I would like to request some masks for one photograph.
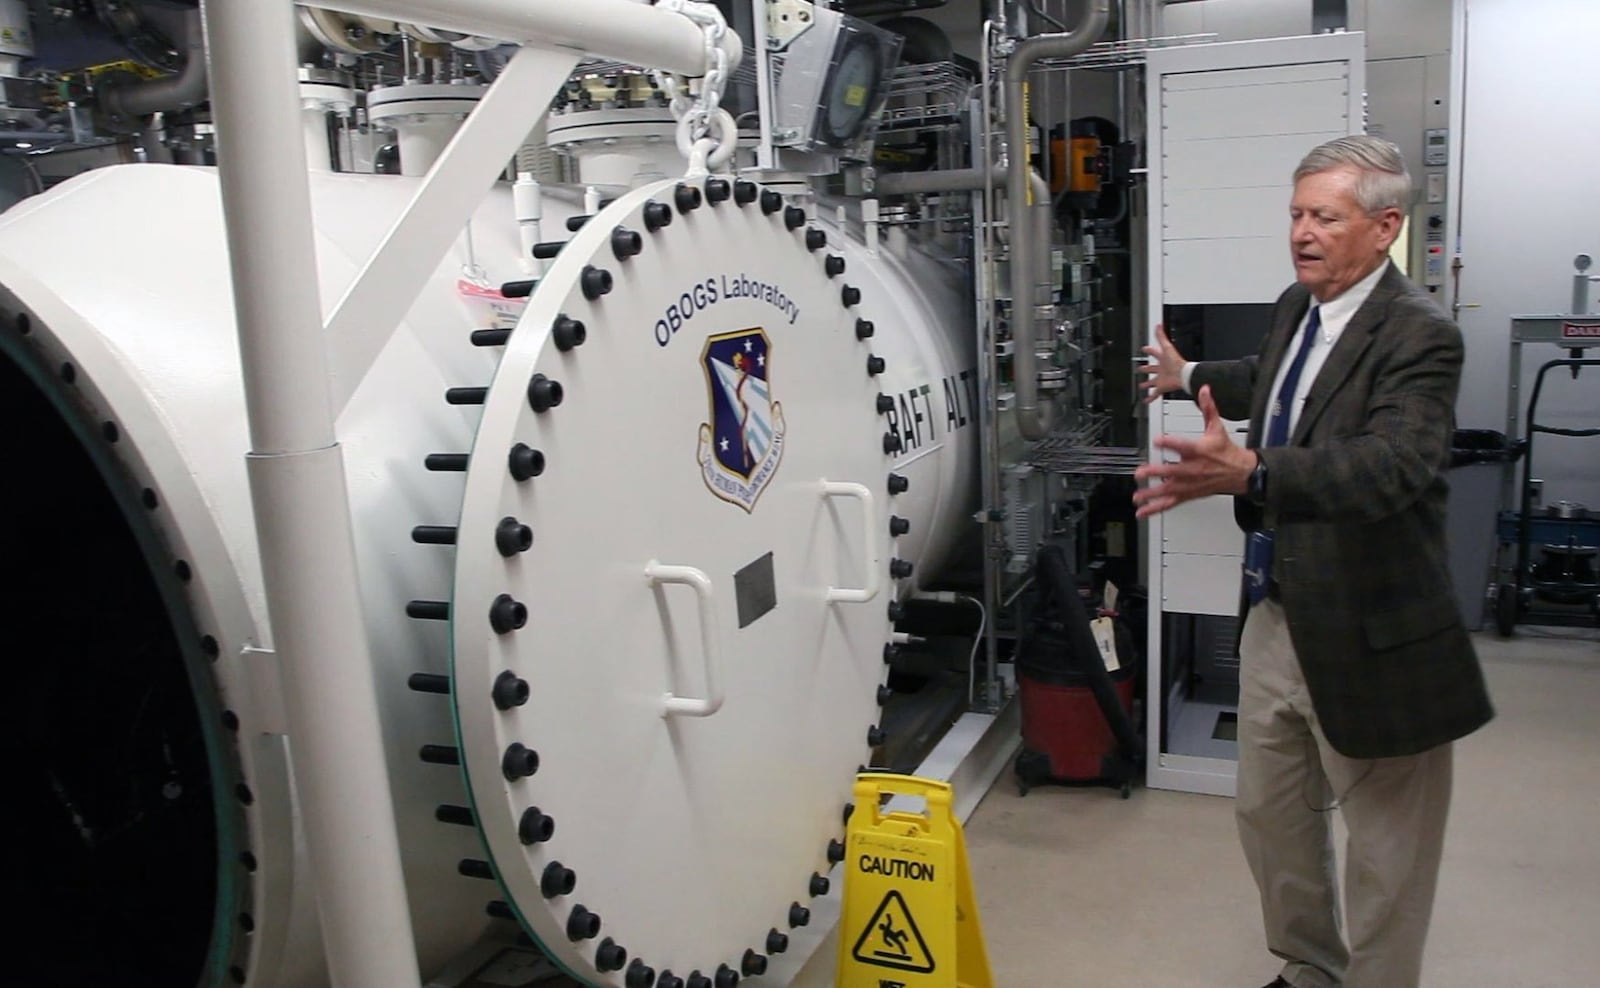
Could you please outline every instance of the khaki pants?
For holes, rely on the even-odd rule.
[[[1452,782],[1452,746],[1447,744],[1415,756],[1370,760],[1349,759],[1332,749],[1318,724],[1280,605],[1269,598],[1251,609],[1242,635],[1237,820],[1243,849],[1259,889],[1269,950],[1286,961],[1281,976],[1298,988],[1417,988],[1435,890]],[[1348,827],[1344,892],[1350,939],[1342,937],[1331,814],[1337,806]]]

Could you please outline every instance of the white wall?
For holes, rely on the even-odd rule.
[[[1217,35],[1212,41],[1222,42],[1305,35],[1312,31],[1312,0],[1204,0],[1167,5],[1162,9],[1162,33],[1169,36],[1181,36],[1205,33]]]
[[[1460,302],[1482,307],[1461,309],[1458,319],[1469,345],[1457,417],[1463,427],[1503,428],[1508,381],[1507,346],[1511,314],[1563,312],[1570,304],[1571,260],[1580,251],[1600,256],[1600,99],[1595,84],[1595,39],[1600,36],[1600,4],[1592,0],[1467,0],[1460,238],[1462,263]],[[1566,497],[1600,509],[1600,439],[1572,439],[1540,436],[1534,475],[1544,477],[1546,502]],[[1551,425],[1600,427],[1600,371],[1589,370],[1575,383],[1565,374],[1548,383],[1539,418]],[[1525,346],[1525,365],[1562,355],[1552,346]],[[1531,388],[1531,370],[1525,377],[1522,395]]]

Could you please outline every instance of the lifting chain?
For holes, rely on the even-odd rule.
[[[668,99],[677,124],[676,140],[679,150],[688,160],[687,176],[698,177],[725,168],[731,160],[737,145],[737,125],[731,115],[719,105],[732,69],[725,40],[728,29],[722,14],[714,4],[705,0],[662,0],[656,6],[680,13],[700,26],[705,38],[707,72],[700,81],[698,93],[692,95],[689,80],[669,72],[656,73],[658,84]]]

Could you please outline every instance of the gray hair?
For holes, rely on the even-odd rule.
[[[1305,176],[1344,166],[1355,167],[1359,173],[1355,193],[1357,201],[1369,214],[1393,207],[1404,211],[1409,204],[1412,190],[1411,180],[1399,148],[1391,142],[1369,135],[1353,135],[1332,140],[1318,146],[1307,154],[1293,173],[1296,182]]]

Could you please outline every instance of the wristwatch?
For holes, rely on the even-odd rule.
[[[1259,452],[1255,451],[1257,464],[1249,476],[1247,483],[1246,496],[1249,501],[1258,506],[1264,506],[1266,495],[1266,489],[1268,472],[1266,462]]]

